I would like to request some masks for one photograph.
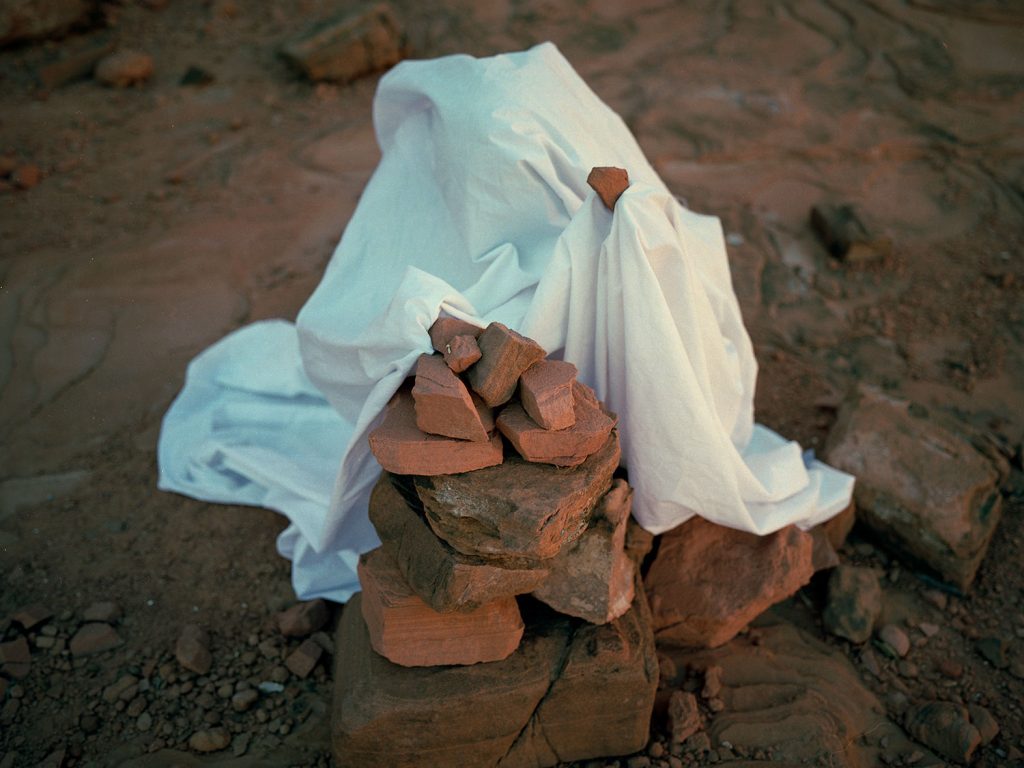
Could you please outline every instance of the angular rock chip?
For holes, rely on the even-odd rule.
[[[947,758],[956,762],[966,764],[971,760],[975,751],[981,744],[981,733],[970,723],[968,710],[962,705],[951,702],[939,701],[931,701],[913,708],[906,716],[906,726],[908,733],[930,748]]]
[[[559,612],[580,618],[595,624],[603,624],[625,613],[633,602],[634,577],[636,566],[624,549],[627,524],[630,519],[632,491],[624,480],[617,479],[596,507],[589,527],[577,541],[546,562],[551,574],[543,585],[533,592],[534,596]]]
[[[371,451],[385,470],[401,475],[444,475],[467,472],[501,464],[503,456],[502,438],[496,433],[486,442],[459,440],[426,434],[417,427],[415,404],[410,389],[404,387],[397,392],[388,405],[382,423],[369,434]]]
[[[512,558],[518,566],[551,558],[582,534],[598,501],[610,488],[613,474],[619,463],[620,450],[617,432],[613,431],[602,448],[573,470],[529,462],[513,455],[499,467],[491,467],[475,472],[437,477],[415,477],[414,482],[428,521],[435,533],[460,552],[500,563],[502,558]]]
[[[675,689],[671,694],[668,705],[667,717],[671,739],[674,743],[681,743],[699,730],[702,724],[698,704],[694,694]]]
[[[96,622],[115,623],[122,617],[123,613],[121,608],[118,604],[111,601],[101,601],[90,604],[83,612],[83,620],[87,622]]]
[[[998,474],[990,462],[965,439],[916,414],[917,408],[865,387],[857,396],[843,405],[826,445],[827,460],[834,466],[856,476],[855,498],[859,519],[878,534],[880,539],[902,554],[935,570],[942,578],[961,589],[969,587],[989,545],[1001,513],[1001,497],[998,490]]]
[[[856,506],[852,500],[847,507],[837,515],[809,530],[813,538],[813,562],[815,571],[833,568],[839,564],[838,550],[842,547],[856,520]]]
[[[620,196],[629,186],[628,172],[624,169],[613,167],[594,167],[589,173],[587,182],[597,193],[608,210],[613,210],[616,203]]]
[[[323,653],[323,649],[313,639],[305,639],[285,660],[285,666],[298,677],[304,679],[312,672]]]
[[[389,6],[385,4],[377,4],[364,11],[346,12],[317,24],[311,31],[284,46],[281,51],[283,58],[313,81],[348,83],[364,75],[391,67],[405,56],[406,41]]]
[[[486,442],[490,440],[490,432],[494,426],[491,410],[481,402],[475,402],[466,386],[448,366],[440,355],[425,355],[420,356],[416,369],[415,382],[412,392],[415,404],[416,422],[419,429],[426,433],[463,440]]]
[[[882,593],[877,575],[872,569],[840,564],[830,575],[828,585],[828,600],[822,616],[825,627],[830,633],[847,639],[855,643],[862,643],[870,639],[876,621],[882,610]]]
[[[662,535],[657,555],[644,579],[653,614],[655,631],[659,644],[686,646],[716,647],[728,641],[765,609],[791,595],[808,582],[813,574],[811,535],[791,526],[764,537],[717,525],[697,516]]]
[[[385,471],[374,487],[369,501],[369,516],[381,539],[383,548],[390,554],[414,592],[436,611],[473,610],[496,599],[530,592],[540,586],[549,573],[546,568],[506,568],[460,553],[434,534],[422,513],[410,505],[410,501],[420,508],[419,499],[413,487],[409,488],[410,500],[397,490],[394,483],[400,480]]]
[[[25,637],[21,636],[7,642],[0,643],[0,671],[12,678],[19,679],[26,677],[29,673],[31,668],[31,654],[28,643]]]
[[[433,348],[438,352],[444,354],[449,344],[458,336],[469,336],[476,340],[484,329],[453,317],[443,316],[438,318],[429,330],[430,337]]]
[[[285,637],[306,637],[320,629],[328,622],[330,615],[329,607],[324,599],[317,599],[298,603],[277,615],[277,622],[279,630]]]
[[[529,417],[521,404],[513,403],[503,409],[497,420],[498,428],[512,444],[523,458],[529,461],[547,463],[563,467],[573,467],[578,465],[603,445],[617,421],[614,416],[602,409],[591,389],[577,380],[573,383],[574,405],[574,425],[568,428],[555,431],[543,428]]]
[[[372,652],[357,594],[343,613],[338,635],[332,738],[335,758],[340,765],[386,765],[390,766],[457,765],[467,768],[490,766],[552,766],[559,762],[625,754],[641,749],[647,741],[658,671],[646,602],[639,598],[627,614],[606,626],[583,625],[528,600],[527,631],[518,650],[507,659],[489,664],[440,668],[404,668]]]
[[[33,604],[23,607],[10,616],[11,620],[21,625],[23,629],[28,630],[34,629],[49,620],[53,615],[53,611],[41,604]]]
[[[74,656],[86,656],[112,649],[121,645],[123,641],[114,629],[106,623],[87,623],[82,626],[72,638],[69,645],[71,652]]]
[[[445,362],[454,373],[461,373],[480,360],[482,354],[475,337],[468,335],[456,335],[446,344],[442,354]]]
[[[823,204],[812,207],[810,215],[810,221],[812,228],[823,244],[833,256],[853,264],[867,263],[883,259],[891,253],[892,244],[889,238],[881,236],[871,236],[852,206]]]
[[[569,362],[550,360],[540,360],[529,368],[521,375],[519,389],[522,406],[531,419],[546,430],[559,430],[574,426],[576,419],[574,407],[573,384],[578,373],[576,366]]]
[[[209,644],[209,636],[200,626],[191,624],[183,627],[175,646],[175,656],[179,663],[187,669],[200,675],[204,675],[210,670],[212,663],[212,656],[208,648]]]
[[[922,753],[918,765],[937,766],[937,757],[907,738],[899,726],[885,716],[885,707],[864,684],[844,653],[814,638],[768,612],[755,623],[750,633],[714,650],[663,649],[680,669],[698,670],[719,667],[722,688],[717,694],[724,707],[706,724],[711,743],[719,745],[726,741],[742,746],[750,753],[771,752],[764,765],[809,765],[825,754],[835,768],[855,768],[896,764],[899,758],[915,751]],[[749,757],[742,765],[762,764]]]
[[[524,626],[514,597],[499,598],[472,611],[441,614],[435,611],[414,593],[389,555],[380,547],[360,557],[358,568],[363,597],[361,605],[374,650],[394,663],[403,666],[468,665],[505,659],[518,647]]]
[[[481,359],[469,369],[467,375],[471,387],[489,406],[494,407],[506,403],[514,394],[521,374],[532,365],[545,357],[545,351],[537,343],[494,321],[478,336],[478,344],[482,354]]]

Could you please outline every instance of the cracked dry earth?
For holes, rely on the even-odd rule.
[[[25,636],[31,656],[0,679],[0,765],[331,765],[328,730],[331,671],[327,656],[303,679],[283,663],[300,642],[280,635],[275,616],[292,601],[287,565],[273,550],[284,520],[266,510],[214,506],[156,491],[155,446],[161,419],[193,355],[231,330],[260,318],[293,317],[315,285],[377,159],[370,118],[375,76],[341,87],[303,83],[275,55],[278,46],[327,9],[327,2],[131,2],[105,6],[115,38],[154,57],[156,74],[143,88],[108,89],[89,78],[41,93],[32,73],[69,39],[0,50],[0,151],[42,169],[42,182],[28,190],[0,189],[0,641]],[[759,420],[812,448],[822,445],[846,389],[862,381],[911,399],[986,438],[1015,464],[1004,487],[1005,515],[971,592],[948,596],[857,530],[840,556],[883,573],[886,615],[913,628],[911,652],[899,662],[828,636],[821,629],[822,584],[815,581],[713,657],[727,675],[776,692],[761,699],[727,690],[724,713],[704,708],[707,748],[684,749],[670,740],[659,709],[646,751],[593,765],[813,764],[818,765],[927,764],[929,753],[898,730],[907,703],[933,698],[984,706],[1000,731],[974,758],[982,767],[1021,764],[1024,747],[1024,587],[1020,447],[1024,414],[1024,9],[1009,0],[792,0],[778,3],[660,2],[395,2],[415,55],[489,54],[552,39],[600,96],[622,115],[664,180],[691,208],[723,217],[735,284],[762,367],[757,403]],[[854,204],[871,230],[891,237],[894,251],[882,262],[857,269],[836,261],[817,243],[808,225],[809,207],[824,200]],[[92,603],[116,602],[116,648],[80,658],[66,648]],[[212,668],[201,676],[176,664],[173,643],[189,622],[209,631]],[[708,660],[663,654],[663,687],[699,688],[690,671]],[[188,746],[194,732],[222,727],[232,740],[228,750],[204,758]],[[858,700],[816,729],[792,734],[828,701]],[[10,616],[36,603],[53,616],[24,635]],[[178,85],[189,65],[201,66],[215,78],[202,88]],[[807,674],[757,681],[788,657]],[[254,687],[259,695],[243,710],[223,703]],[[767,732],[779,735],[777,747],[751,748]],[[993,637],[1008,656],[991,654]]]

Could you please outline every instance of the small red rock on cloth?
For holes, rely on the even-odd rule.
[[[523,407],[529,416],[543,428],[549,430],[560,430],[573,426],[576,419],[574,409],[573,384],[578,372],[576,366],[569,362],[550,360],[541,360],[525,371],[520,378],[520,397]]]
[[[438,352],[445,353],[447,345],[457,336],[468,335],[475,339],[482,333],[483,329],[464,321],[451,317],[444,316],[437,319],[428,331],[433,348]]]
[[[624,169],[613,167],[593,167],[586,182],[595,190],[609,210],[613,210],[616,202],[629,185],[628,172]]]
[[[430,355],[422,354],[416,367],[415,382],[412,392],[415,404],[417,426],[424,432],[451,438],[481,442],[489,441],[494,424],[490,408],[472,397],[466,386],[448,366],[440,355]]]
[[[480,361],[470,368],[467,374],[471,386],[489,406],[494,407],[506,403],[515,392],[521,374],[532,365],[545,357],[546,353],[536,342],[497,322],[493,322],[478,336],[478,344],[482,353]]]
[[[480,359],[482,354],[475,337],[470,335],[457,335],[450,340],[443,351],[444,360],[453,372],[460,373],[466,370]]]

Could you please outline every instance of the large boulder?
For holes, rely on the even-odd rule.
[[[645,579],[646,589],[650,599],[656,636],[660,643],[682,646],[716,647],[728,641],[753,619],[772,605],[788,597],[809,581],[814,572],[812,535],[790,526],[764,537],[714,524],[699,517],[694,517],[661,536],[658,551]]]
[[[844,404],[825,447],[829,463],[856,476],[855,497],[859,519],[879,535],[879,539],[905,557],[930,567],[948,582],[964,590],[970,585],[989,545],[1002,511],[996,469],[968,440],[927,419],[923,409],[865,387]]]
[[[343,612],[337,642],[332,738],[335,758],[340,765],[424,766],[436,765],[528,767],[552,766],[560,762],[631,753],[647,743],[658,672],[648,611],[639,589],[631,611],[607,625],[596,626],[561,616],[530,600],[524,608],[527,629],[518,651],[502,661],[465,667],[400,668],[372,651],[357,594]]]

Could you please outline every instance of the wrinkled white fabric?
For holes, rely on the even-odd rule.
[[[292,523],[279,539],[279,551],[293,560],[294,585],[300,597],[324,596],[344,601],[357,589],[355,558],[379,542],[366,514],[369,492],[380,470],[368,448],[367,433],[420,354],[431,351],[427,330],[442,312],[480,324],[498,320],[538,341],[549,353],[577,364],[581,376],[619,417],[624,462],[635,490],[633,514],[648,531],[662,533],[697,513],[715,522],[764,535],[792,523],[808,528],[841,511],[849,503],[853,478],[815,461],[804,462],[799,446],[753,423],[753,399],[757,366],[732,287],[720,223],[681,207],[658,178],[623,122],[594,95],[552,44],[522,52],[478,60],[464,55],[398,65],[380,81],[373,112],[382,158],[319,286],[292,326],[282,322],[256,324],[227,337],[192,361],[184,389],[165,417],[160,443],[160,487],[210,500],[265,505],[287,514]],[[626,167],[632,183],[610,213],[585,182],[593,166]]]

